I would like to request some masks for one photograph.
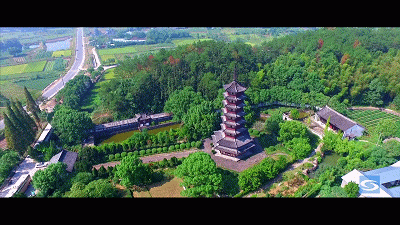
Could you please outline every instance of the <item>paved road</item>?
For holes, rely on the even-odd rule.
[[[64,77],[60,81],[44,92],[42,96],[48,99],[52,97],[58,93],[58,91],[62,89],[68,81],[74,78],[78,73],[80,71],[83,64],[84,58],[83,36],[83,28],[79,28],[77,29],[76,50],[75,59],[74,63],[71,68]]]

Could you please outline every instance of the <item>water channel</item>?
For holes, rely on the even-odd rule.
[[[112,142],[117,143],[121,142],[127,139],[132,136],[135,132],[141,132],[138,130],[134,130],[132,131],[126,132],[114,135],[111,137],[101,142],[101,144],[108,143]],[[182,125],[180,124],[175,124],[164,127],[162,127],[151,130],[148,131],[149,134],[156,134],[159,132],[164,131],[168,131],[171,129],[175,129],[180,127]]]

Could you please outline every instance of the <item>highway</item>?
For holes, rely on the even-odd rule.
[[[74,78],[82,68],[84,60],[84,56],[83,35],[83,28],[78,28],[77,31],[76,41],[75,58],[74,63],[69,71],[64,75],[62,79],[58,82],[52,85],[49,89],[45,91],[42,95],[44,98],[49,99],[58,93],[58,91],[62,89],[68,81]]]

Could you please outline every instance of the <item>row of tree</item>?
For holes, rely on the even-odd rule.
[[[35,140],[36,132],[41,127],[40,123],[40,119],[37,114],[40,113],[40,110],[36,103],[27,89],[24,86],[24,91],[27,102],[26,110],[30,111],[34,118],[33,120],[22,106],[21,101],[11,101],[6,104],[6,112],[3,114],[5,127],[5,131],[4,131],[8,149],[16,150],[20,155],[23,155],[29,145]]]

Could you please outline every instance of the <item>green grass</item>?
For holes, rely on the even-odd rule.
[[[175,47],[175,44],[167,43],[159,43],[161,44],[147,45],[138,45],[130,46],[119,48],[105,49],[101,49],[97,50],[102,62],[112,58],[117,59],[122,59],[124,55],[128,55],[133,56],[137,54],[147,53],[149,52],[156,51],[162,48],[171,48]]]
[[[47,61],[45,60],[43,61],[33,62],[25,64],[16,65],[12,66],[1,67],[0,70],[0,75],[8,75],[24,73],[37,72],[43,71]]]
[[[55,51],[53,52],[52,57],[56,57],[67,56],[71,56],[72,53],[71,50],[61,50],[59,51]]]

